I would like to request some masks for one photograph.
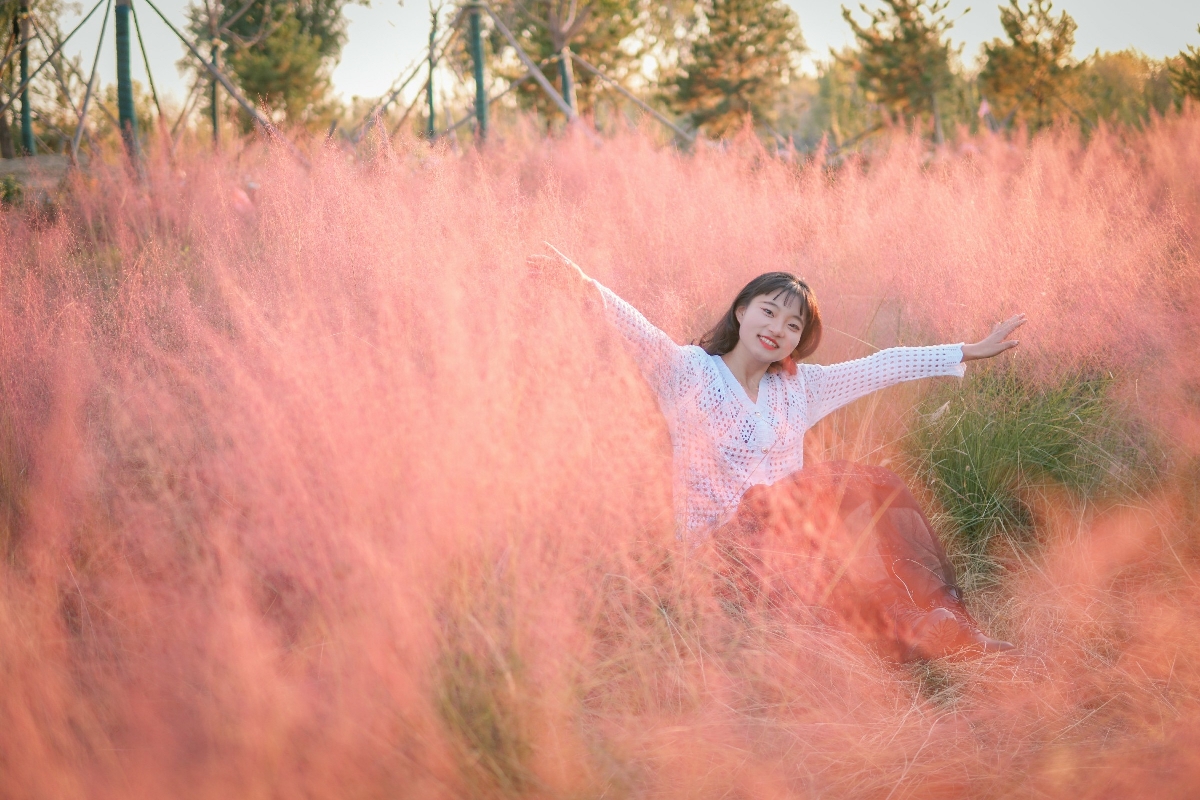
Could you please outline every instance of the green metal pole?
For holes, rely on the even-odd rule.
[[[18,144],[22,152],[12,152],[12,132],[7,119],[7,107],[0,114],[4,115],[4,125],[8,137],[3,145],[6,158],[11,158],[23,154],[23,148]],[[19,13],[12,17],[12,41],[19,45],[21,34],[20,17]],[[17,69],[17,65],[15,61],[9,68],[9,78],[12,79]],[[8,102],[10,106],[15,103],[15,99],[10,98]],[[13,124],[16,124],[15,108],[14,110]],[[16,85],[20,86],[22,82],[18,81]]]
[[[30,38],[30,25],[28,0],[21,0],[19,8],[20,22],[20,81],[25,87],[21,94],[21,123],[22,145],[25,155],[33,155],[35,151],[35,146],[32,123],[29,90],[27,83],[29,74],[29,61],[28,46]]]
[[[428,119],[427,132],[428,138],[433,139],[436,134],[434,96],[434,71],[436,64],[435,42],[438,20],[438,14],[437,9],[431,6],[431,26],[429,35],[427,101],[428,107]]]
[[[475,111],[477,123],[477,136],[480,141],[486,140],[488,123],[488,101],[484,70],[482,37],[481,32],[481,19],[482,9],[476,4],[470,9],[469,23],[470,47],[474,70],[475,94]]]
[[[210,97],[211,105],[210,113],[213,132],[213,140],[214,150],[219,148],[220,142],[219,86],[216,77],[212,77],[211,86],[211,93]],[[219,70],[219,40],[214,37],[211,44],[211,62],[214,70]]]
[[[559,62],[560,72],[561,92],[564,99],[573,111],[577,111],[574,86],[573,72],[569,47],[564,45],[560,52]]]
[[[115,19],[117,66],[118,113],[122,137],[128,156],[132,159],[137,156],[137,130],[131,74],[131,32],[130,28],[131,0],[116,0]]]
[[[571,108],[575,108],[575,103],[571,103],[571,56],[565,53],[565,46],[558,56],[558,81],[561,86],[562,84],[563,98]]]

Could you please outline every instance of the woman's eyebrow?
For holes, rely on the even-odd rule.
[[[775,302],[773,299],[768,298],[764,298],[761,302],[768,304],[778,309],[783,309],[784,307]],[[792,315],[802,322],[803,322],[804,318],[804,313],[802,312],[798,314],[793,313]]]

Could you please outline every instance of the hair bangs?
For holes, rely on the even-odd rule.
[[[801,317],[806,323],[810,316],[809,299],[810,291],[803,291],[809,288],[798,280],[796,282],[783,286],[771,297],[772,301],[782,306],[790,305],[794,299],[799,302]],[[779,302],[782,295],[783,301]]]

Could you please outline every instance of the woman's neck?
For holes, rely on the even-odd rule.
[[[752,402],[757,402],[761,379],[766,373],[770,365],[749,357],[740,345],[733,350],[734,351],[720,356],[730,371],[741,385]]]

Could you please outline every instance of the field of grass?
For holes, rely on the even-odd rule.
[[[365,162],[318,150],[311,169],[255,146],[238,156],[152,155],[139,179],[118,163],[77,176],[53,202],[13,202],[0,215],[0,795],[6,798],[501,797],[1187,798],[1200,783],[1200,119],[1193,111],[1128,134],[1097,132],[1085,147],[1066,133],[1017,144],[990,138],[930,156],[919,142],[897,140],[870,159],[831,167],[768,155],[751,140],[683,155],[633,133],[606,140],[499,141],[464,155],[411,142]],[[894,388],[836,413],[808,436],[806,459],[849,458],[887,465],[908,477],[965,573],[970,608],[1016,654],[906,667],[890,664],[808,608],[734,609],[720,597],[716,548],[682,549],[672,531],[668,438],[650,393],[592,301],[529,275],[524,258],[551,241],[681,342],[697,338],[747,279],[767,270],[790,269],[811,281],[828,324],[816,361],[832,362],[891,345],[970,341],[1018,310],[1030,316],[1015,354],[952,379]]]

